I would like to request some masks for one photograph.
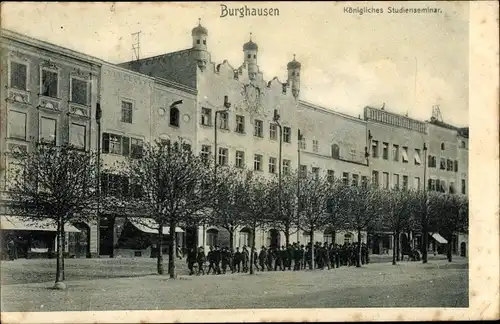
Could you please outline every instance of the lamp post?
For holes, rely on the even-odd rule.
[[[424,168],[423,183],[423,187],[425,203],[425,208],[423,217],[422,240],[422,246],[423,244],[422,253],[422,262],[427,263],[428,236],[428,219],[427,210],[428,206],[427,195],[426,184],[427,162],[427,148],[426,143],[423,144],[424,160]]]
[[[300,221],[299,223],[300,217],[300,143],[302,140],[302,135],[300,131],[300,129],[298,129],[298,133],[297,154],[298,161],[297,170],[298,170],[297,175],[297,194],[296,192],[297,198],[297,223],[299,226],[297,233],[301,232],[300,231]],[[299,235],[298,236],[298,241],[299,239]]]
[[[227,112],[231,106],[231,104],[228,100],[227,94],[224,98],[223,109],[215,111],[215,116],[214,114],[215,119],[214,122],[214,186],[216,183],[218,158],[217,149],[217,125],[218,115],[223,113],[227,113]],[[206,223],[204,220],[203,231],[203,247],[205,247],[206,239]],[[214,212],[215,214],[215,210],[214,208]]]
[[[101,148],[101,124],[102,110],[99,102],[97,102],[96,107],[96,118],[98,138],[97,139],[97,197],[97,236],[97,257],[101,256],[100,255],[100,210],[101,190],[100,177],[101,179],[100,170],[100,166],[101,162],[100,158]]]
[[[278,209],[279,215],[277,216],[281,217],[282,211],[282,186],[281,182],[282,172],[282,135],[283,137],[282,127],[279,121],[280,120],[280,116],[277,110],[277,109],[274,110],[273,121],[275,122],[279,129],[279,151],[278,164],[279,162],[278,169]],[[288,236],[286,239],[289,240]]]

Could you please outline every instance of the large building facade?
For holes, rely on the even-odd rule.
[[[442,190],[467,194],[467,131],[434,120],[424,122],[389,112],[384,108],[365,107],[364,116],[355,117],[300,100],[300,80],[303,68],[295,58],[282,64],[287,71],[287,80],[272,79],[267,82],[259,66],[259,47],[252,39],[243,45],[241,65],[235,67],[226,61],[218,64],[213,61],[208,45],[208,30],[199,24],[192,31],[192,48],[115,65],[80,54],[73,53],[72,65],[67,68],[91,72],[87,125],[89,149],[95,149],[99,138],[104,165],[110,166],[127,156],[132,157],[146,141],[182,139],[195,153],[210,156],[220,164],[245,168],[266,176],[278,174],[280,126],[282,130],[282,171],[294,169],[304,170],[342,179],[346,183],[358,185],[372,181],[385,188],[398,187],[412,189]],[[152,231],[132,222],[123,215],[103,212],[98,225],[90,226],[91,254],[147,256],[154,252],[153,241],[142,240],[140,244],[124,238],[153,235]],[[68,50],[10,33],[2,37],[3,56],[1,65],[10,67],[2,72],[2,83],[20,79],[24,74],[11,69],[10,57],[20,49],[31,45],[33,53],[43,53],[46,47],[52,50],[46,57],[57,57]],[[194,228],[180,228],[174,233],[178,243],[183,246],[229,245],[229,234],[222,229],[207,225]],[[16,115],[18,105],[23,105],[31,124],[40,124],[37,107],[39,98],[29,97],[30,104],[8,102],[12,92],[30,96],[29,91],[10,87],[10,82],[8,87],[2,90],[2,120],[10,120],[17,130],[22,129],[22,118]],[[363,241],[369,243],[373,253],[389,253],[393,246],[391,237],[385,233],[363,233]],[[344,243],[355,240],[354,233],[326,229],[314,234],[317,241]],[[282,245],[285,241],[284,234],[269,228],[256,233],[256,245]],[[63,109],[71,110],[71,90],[63,90],[65,85],[71,89],[70,75],[62,71],[58,105]],[[61,113],[61,142],[71,140],[71,116]],[[248,229],[240,228],[234,236],[234,246],[250,245],[251,239]],[[5,153],[9,146],[18,142],[2,127],[0,148]],[[43,67],[39,66],[39,72],[25,73],[37,90],[44,84],[41,80]],[[124,182],[103,170],[102,182],[109,188]],[[305,243],[310,239],[307,232],[295,231],[289,241]],[[98,99],[102,109],[101,127],[97,132],[94,110]],[[9,168],[7,158],[2,153],[1,176],[4,180]],[[39,58],[35,55],[27,60],[27,70],[34,71]],[[466,243],[467,237],[460,235],[457,244]],[[272,120],[275,113],[279,114],[279,126]],[[446,169],[440,169],[441,159],[445,159]],[[213,144],[217,131],[217,151]],[[224,108],[225,101],[231,104],[229,109]],[[434,159],[435,155],[438,167],[432,167]],[[452,161],[452,168],[448,170],[448,161]],[[424,152],[424,142],[429,149]]]

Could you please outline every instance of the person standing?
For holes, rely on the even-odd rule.
[[[207,275],[209,275],[212,269],[214,273],[216,272],[215,263],[215,256],[214,254],[215,252],[212,246],[211,247],[210,245],[209,250],[207,257],[209,263],[209,267],[207,273]]]
[[[264,246],[262,246],[258,256],[260,268],[261,268],[261,271],[264,271],[264,267],[266,263],[267,257],[267,252]]]
[[[194,274],[194,270],[193,267],[197,260],[197,254],[194,248],[190,248],[188,251],[186,260],[188,264],[189,274],[190,276]]]
[[[258,254],[255,248],[255,246],[252,247],[253,261],[254,266],[258,272],[259,269],[259,261]]]
[[[267,252],[267,258],[266,262],[268,270],[268,271],[272,271],[273,269],[274,253],[275,255],[274,249],[271,247],[270,246]]]
[[[198,250],[197,258],[198,268],[198,274],[199,276],[201,272],[205,276],[204,265],[206,261],[206,258],[203,247],[200,246]]]
[[[249,261],[250,257],[249,252],[245,244],[242,249],[241,255],[242,259],[243,272],[248,272],[249,268]]]
[[[240,268],[241,261],[242,255],[240,251],[239,252],[239,247],[236,247],[236,252],[234,253],[233,262],[233,273],[237,271],[239,273],[241,269]]]
[[[222,274],[226,274],[227,268],[230,263],[230,253],[227,247],[223,247],[221,254],[222,264]]]

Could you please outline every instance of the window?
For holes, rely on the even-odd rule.
[[[319,145],[318,140],[313,140],[313,152],[316,152],[316,154],[319,150]]]
[[[383,188],[385,189],[389,189],[389,173],[385,172],[383,172]]]
[[[442,170],[446,170],[446,160],[445,158],[441,158],[440,161],[440,169]]]
[[[441,150],[445,150],[445,144],[443,141],[441,144]]]
[[[239,232],[239,245],[240,247],[247,246],[251,246],[251,239],[250,241],[251,235],[248,229],[243,229],[243,230]]]
[[[453,171],[454,164],[452,160],[448,159],[447,160],[447,171]]]
[[[458,172],[458,162],[456,159],[454,162],[454,172]]]
[[[431,191],[435,191],[436,189],[436,180],[434,179],[429,179],[428,182],[428,190]]]
[[[291,143],[291,128],[289,127],[283,127],[283,141],[287,143]]]
[[[454,182],[450,182],[449,187],[449,192],[450,194],[454,194],[456,193],[455,186]]]
[[[400,185],[399,180],[399,174],[394,174],[393,177],[393,188],[395,189],[399,189]]]
[[[428,167],[434,167],[435,169],[436,165],[436,160],[437,160],[435,156],[431,156],[430,154],[428,161]]]
[[[248,54],[247,57],[248,58],[250,59],[251,58],[251,54]]]
[[[299,170],[300,177],[305,178],[307,175],[307,166],[305,165],[300,165]]]
[[[236,128],[235,132],[243,134],[245,131],[245,120],[244,116],[238,115],[236,115]]]
[[[378,141],[373,140],[372,143],[372,157],[374,158],[378,158]]]
[[[254,170],[257,171],[262,171],[262,155],[258,154],[255,154],[254,157]]]
[[[228,130],[229,128],[228,122],[229,118],[229,114],[226,112],[220,112],[218,113],[219,117],[219,128],[223,130]]]
[[[392,153],[393,161],[399,161],[399,145],[394,144],[392,149]]]
[[[375,170],[373,171],[372,172],[372,184],[375,186],[379,186],[379,172]]]
[[[465,141],[461,141],[460,146],[460,148],[464,148],[465,150],[466,146],[466,142]]]
[[[260,120],[255,120],[254,129],[254,136],[262,138],[263,136],[263,122]]]
[[[56,126],[57,124],[55,119],[53,119],[42,117],[40,120],[40,142],[45,143],[49,143],[56,144]]]
[[[408,147],[402,147],[402,162],[404,163],[408,163],[409,158],[408,157]]]
[[[83,105],[88,105],[89,94],[88,87],[88,83],[87,81],[74,78],[72,78],[71,81],[71,102]]]
[[[10,87],[13,88],[21,90],[27,90],[27,65],[25,64],[15,62],[11,61],[10,64]]]
[[[200,39],[197,39],[196,42],[198,44],[200,44]]]
[[[212,126],[212,110],[208,108],[202,108],[201,124],[205,126]]]
[[[299,141],[299,147],[301,150],[305,150],[306,148],[306,141],[305,137],[301,137],[303,138]]]
[[[414,180],[414,189],[416,190],[420,190],[420,179],[419,177],[415,177]]]
[[[289,160],[283,160],[283,167],[282,165],[283,169],[283,174],[289,174],[290,170],[290,165],[291,161]]]
[[[203,40],[203,44],[206,45],[206,40]]]
[[[421,149],[415,149],[414,160],[415,165],[421,165],[420,150]]]
[[[207,245],[210,246],[214,246],[218,245],[218,230],[214,229],[211,229],[207,230],[206,241],[207,239]]]
[[[238,168],[244,168],[245,164],[244,153],[243,151],[236,151],[236,157],[235,166]]]
[[[170,109],[170,125],[172,126],[179,127],[179,110],[177,107],[173,107],[171,108]],[[130,119],[131,121],[131,118]]]
[[[368,184],[368,181],[367,176],[362,176],[361,179],[362,187],[366,189]]]
[[[333,183],[335,179],[335,177],[334,170],[328,170],[327,173],[327,180],[329,183]]]
[[[461,181],[461,193],[465,195],[466,193],[466,181],[467,180],[463,179]]]
[[[270,123],[270,133],[269,133],[271,141],[272,140],[276,140],[277,138],[277,125],[273,123]]]
[[[209,145],[202,145],[201,156],[202,160],[206,163],[208,163],[208,161],[211,155],[211,146]]]
[[[218,164],[223,166],[227,165],[228,161],[228,149],[226,148],[219,148]]]
[[[338,145],[337,144],[333,144],[332,147],[332,151],[331,153],[333,158],[338,159],[339,159],[340,155],[340,150]]]
[[[403,176],[403,190],[408,190],[408,176],[404,175]]]
[[[388,160],[389,158],[389,143],[384,142],[383,145],[383,158],[384,160]]]
[[[443,180],[440,181],[440,183],[438,179],[439,186],[440,184],[439,191],[444,193],[445,191],[446,193],[446,182]]]
[[[9,132],[9,137],[19,139],[26,140],[27,113],[10,110],[8,112],[9,124],[8,122]]]
[[[312,167],[312,173],[315,180],[318,180],[319,179],[320,169],[321,168],[316,167]]]
[[[121,137],[122,141],[122,155],[128,157],[130,153],[130,138],[128,137],[123,136]]]
[[[57,98],[58,94],[58,73],[55,71],[44,69],[42,69],[41,86],[41,95],[49,97]]]
[[[139,139],[131,138],[131,142],[130,140],[131,146],[131,155],[130,153],[131,158],[142,158],[143,148],[143,140]]]
[[[132,102],[122,101],[122,122],[128,123],[132,123]]]
[[[269,160],[269,173],[276,173],[276,158],[272,157],[270,157]]]
[[[345,172],[343,172],[342,181],[344,185],[348,185],[349,183],[349,173]]]
[[[358,186],[359,184],[359,175],[357,174],[352,174],[352,186]]]
[[[76,148],[85,150],[86,148],[86,126],[73,123],[71,124],[70,135],[70,144]]]

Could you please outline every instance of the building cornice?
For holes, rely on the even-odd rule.
[[[156,84],[162,85],[167,87],[170,88],[176,89],[193,95],[197,95],[199,93],[196,89],[183,85],[179,83],[168,80],[163,78],[155,77],[154,80]]]
[[[329,114],[345,118],[354,121],[356,121],[362,124],[366,124],[366,121],[350,115],[343,113],[324,107],[319,106],[315,104],[301,100],[299,100],[299,105],[301,105],[306,108],[315,110]]]

